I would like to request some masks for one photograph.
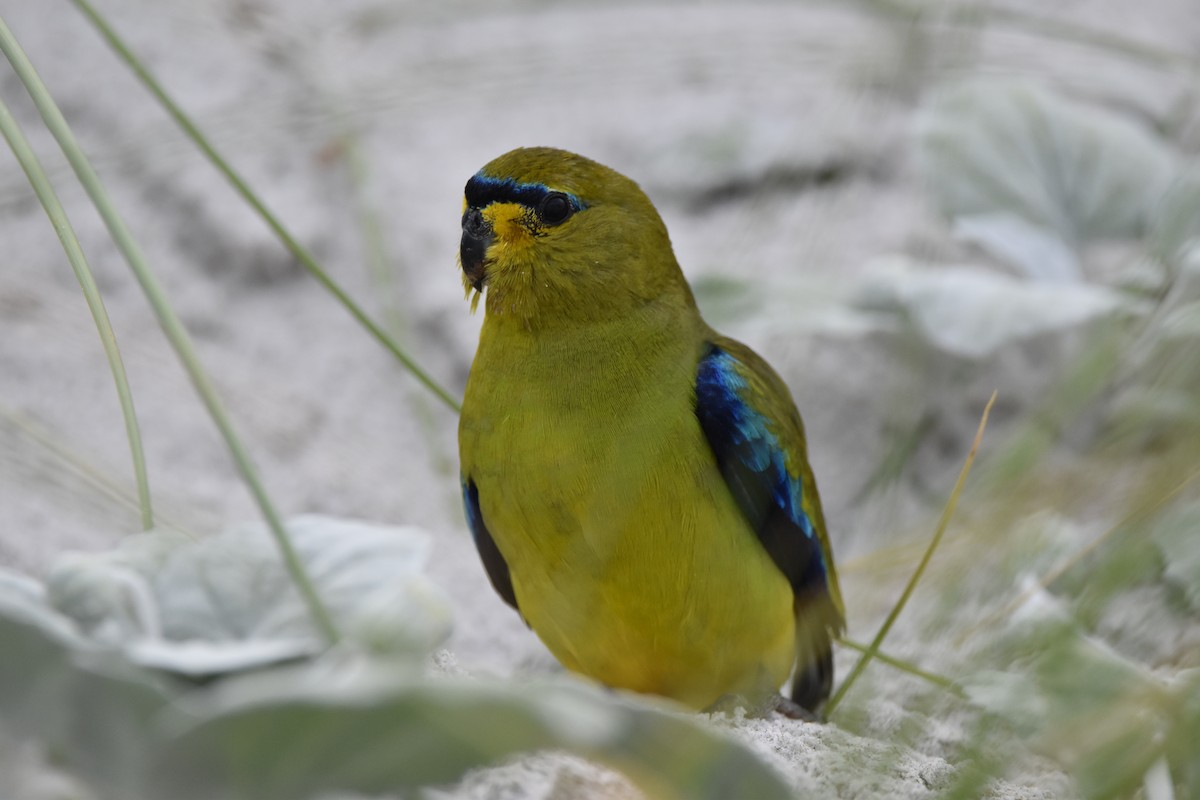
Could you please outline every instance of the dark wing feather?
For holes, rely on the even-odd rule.
[[[494,588],[504,601],[519,611],[512,584],[509,568],[488,530],[483,518],[479,502],[478,490],[473,480],[465,478],[462,483],[464,506],[469,527],[488,576]]]
[[[830,693],[833,675],[831,637],[843,627],[841,603],[814,481],[807,464],[802,424],[786,387],[765,362],[746,347],[730,340],[710,344],[697,369],[695,411],[722,475],[735,500],[769,555],[792,585],[797,623],[797,670],[793,685],[793,700],[814,712]]]

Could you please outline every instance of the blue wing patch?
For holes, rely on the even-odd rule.
[[[493,587],[503,600],[519,612],[508,566],[484,523],[479,502],[478,490],[473,480],[464,477],[462,481],[463,500],[467,521],[477,549]]]
[[[748,381],[741,364],[732,354],[711,343],[699,364],[696,381],[696,414],[723,476],[741,510],[771,557],[788,579],[798,599],[814,591],[826,591],[826,568],[821,546],[802,504],[803,488],[801,476],[790,476],[786,464],[786,454],[772,429],[772,421],[758,411],[747,398]]]
[[[822,540],[804,509],[804,475],[791,475],[787,469],[788,451],[775,432],[788,423],[770,417],[755,405],[756,392],[773,391],[768,384],[753,386],[756,368],[770,369],[763,364],[746,363],[716,343],[710,343],[698,366],[695,390],[695,413],[730,492],[769,556],[791,584],[796,621],[797,663],[792,686],[792,700],[815,714],[830,694],[833,678],[831,636],[843,627],[842,615],[834,596],[836,579],[828,572]],[[808,505],[819,513],[819,500],[813,496]]]

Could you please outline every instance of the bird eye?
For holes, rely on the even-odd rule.
[[[541,222],[547,225],[558,225],[565,221],[575,210],[571,201],[566,195],[560,192],[551,192],[545,196],[537,208],[537,215]]]

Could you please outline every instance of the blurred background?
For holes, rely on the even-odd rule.
[[[807,424],[810,451],[844,577],[852,639],[868,640],[914,566],[966,455],[988,396],[999,396],[938,577],[888,647],[931,669],[954,672],[987,650],[1021,590],[1060,604],[1075,628],[1160,678],[1200,666],[1200,494],[1191,478],[1200,465],[1200,19],[1195,0],[1000,2],[542,3],[267,0],[96,0],[100,11],[299,240],[437,380],[461,397],[482,315],[470,315],[456,266],[462,184],[484,163],[518,145],[552,145],[583,153],[636,179],[659,208],[709,323],[760,351],[788,381]],[[448,588],[457,613],[450,650],[466,669],[503,674],[554,672],[555,663],[487,587],[460,515],[455,415],[411,377],[296,262],[172,122],[69,2],[0,0],[0,12],[37,66],[161,278],[280,508],[426,527],[437,541],[431,573]],[[77,284],[22,172],[5,151],[0,171],[0,564],[39,576],[62,551],[107,549],[139,527],[132,473],[112,380]],[[257,513],[130,273],[10,70],[2,68],[0,89],[49,167],[93,265],[131,378],[157,509],[170,524],[202,534]],[[839,725],[874,742],[904,738],[916,767],[888,791],[943,787],[973,740],[971,715],[921,706],[929,687],[881,673]],[[1061,762],[1038,761],[1052,746],[1020,762],[1011,797],[1074,794]],[[583,785],[601,793],[605,779],[589,773]],[[841,675],[857,656],[838,652]]]

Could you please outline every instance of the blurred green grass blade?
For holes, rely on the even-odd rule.
[[[896,483],[912,460],[918,449],[925,441],[935,426],[936,419],[933,413],[927,411],[903,433],[896,436],[863,487],[855,496],[852,504],[857,505],[864,502],[874,494]]]
[[[998,394],[994,391],[982,414],[975,438],[930,542],[922,558],[899,599],[890,612],[869,646],[827,705],[825,712],[830,718],[845,695],[878,652],[886,636],[913,593],[941,540],[956,508],[959,497],[972,466],[985,429],[990,412]]]
[[[1101,325],[1089,339],[1085,349],[1068,364],[1064,365],[1063,374],[1054,384],[1036,409],[1022,425],[1022,430],[1006,444],[1004,450],[992,460],[983,480],[991,494],[1009,491],[1012,484],[1034,473],[1034,467],[1043,460],[1050,448],[1060,441],[1064,432],[1112,382],[1121,365],[1126,360],[1130,339],[1125,326],[1120,324]]]
[[[1089,542],[1042,576],[1035,585],[1024,591],[1005,606],[986,616],[955,639],[955,646],[961,646],[967,640],[981,631],[990,629],[1004,621],[1034,597],[1037,593],[1045,590],[1119,532],[1135,530],[1134,525],[1151,519],[1200,477],[1200,469],[1192,472],[1167,491],[1133,507],[1121,518],[1093,540]]]
[[[898,670],[914,676],[940,688],[951,692],[959,696],[964,696],[961,688],[952,680],[943,676],[924,670],[909,662],[895,657],[881,651],[877,651],[873,654],[876,659]],[[870,652],[869,646],[840,636],[836,641],[841,645],[863,654]]]
[[[216,150],[193,121],[172,99],[102,16],[85,0],[71,0],[98,30],[110,46],[135,74],[155,98],[241,196],[262,218],[289,251],[347,310],[351,315],[421,383],[457,414],[461,410],[460,403],[409,356],[321,267],[310,253],[295,239],[246,182]]]
[[[132,395],[119,347],[96,282],[68,217],[40,162],[6,104],[0,99],[0,129],[21,166],[52,224],[76,276],[96,326],[115,385],[123,417],[133,463],[142,528],[147,531],[154,527],[154,518],[143,446]]]
[[[279,515],[270,499],[213,386],[200,364],[187,333],[129,231],[40,77],[4,21],[0,17],[0,49],[8,59],[33,100],[47,127],[55,138],[104,221],[113,239],[134,272],[165,333],[232,455],[238,469],[272,531],[288,571],[305,601],[317,627],[332,644],[338,640],[336,628],[293,547]]]

